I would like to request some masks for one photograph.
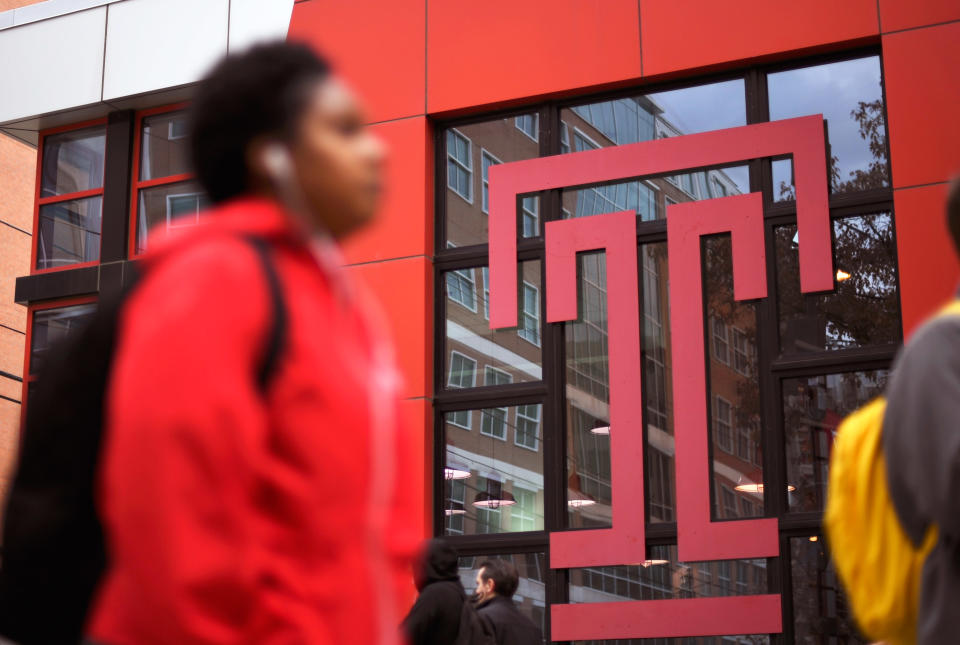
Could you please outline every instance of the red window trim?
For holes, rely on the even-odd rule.
[[[190,105],[187,101],[173,104],[146,109],[137,112],[134,127],[134,138],[129,221],[128,250],[128,258],[132,259],[140,255],[137,251],[137,246],[139,195],[140,190],[157,186],[176,183],[189,180],[194,178],[193,173],[186,173],[140,181],[140,164],[143,120],[147,117],[183,110]]]
[[[97,302],[96,295],[86,295],[47,301],[28,306],[25,336],[24,361],[21,397],[20,424],[20,437],[22,441],[22,432],[25,425],[28,399],[29,384],[36,381],[36,376],[31,373],[30,365],[34,316],[35,312]]]
[[[49,204],[103,195],[103,185],[98,188],[41,198],[41,189],[43,162],[43,154],[45,141],[48,136],[107,124],[107,119],[103,117],[96,119],[42,130],[39,134],[37,163],[35,181],[34,207],[33,218],[33,238],[31,246],[31,252],[30,271],[31,275],[61,271],[97,265],[99,260],[75,263],[62,266],[37,269],[39,234],[39,213],[40,207]]]

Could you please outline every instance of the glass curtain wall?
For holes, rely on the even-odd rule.
[[[894,224],[879,55],[859,52],[843,57],[747,70],[702,82],[535,106],[518,112],[449,123],[438,132],[435,534],[448,536],[459,548],[465,570],[492,552],[525,559],[529,592],[516,603],[550,633],[549,604],[776,593],[783,597],[784,634],[650,640],[659,643],[859,643],[820,534],[830,446],[839,420],[882,390],[901,335]],[[835,275],[834,291],[811,296],[799,292],[796,214],[789,158],[765,159],[520,196],[517,205],[518,265],[518,327],[489,330],[488,169],[494,164],[677,136],[817,113],[826,115]],[[709,562],[679,562],[676,549],[676,481],[668,261],[666,220],[672,204],[761,191],[764,199],[768,297],[754,302],[734,301],[730,235],[704,237],[702,248],[706,392],[713,520],[781,517],[779,558]],[[578,320],[545,325],[543,222],[626,210],[636,210],[642,338],[646,498],[641,505],[647,524],[649,561],[621,566],[563,570],[549,569],[549,532],[611,526],[610,427],[605,253],[578,255]]]

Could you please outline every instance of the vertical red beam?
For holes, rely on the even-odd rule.
[[[730,232],[732,240],[734,296],[737,301],[763,298],[767,295],[762,197],[759,192],[711,200],[670,205],[667,209],[671,336],[682,341],[673,343],[673,379],[677,488],[678,550],[680,561],[698,561],[722,559],[768,557],[779,556],[777,519],[711,522],[709,437],[703,315],[701,236]]]
[[[552,568],[603,566],[646,561],[644,514],[642,500],[638,508],[636,502],[644,499],[644,463],[641,384],[642,372],[639,309],[639,294],[635,212],[627,211],[569,220],[548,222],[545,227],[547,322],[559,322],[577,319],[577,252],[606,250],[606,260],[610,399],[611,486],[613,490],[612,509],[612,528],[550,533],[550,555]]]

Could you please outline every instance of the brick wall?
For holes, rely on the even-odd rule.
[[[0,495],[5,490],[9,472],[16,450],[20,415],[21,383],[11,376],[22,377],[26,323],[26,308],[14,303],[15,278],[29,273],[36,161],[36,150],[0,134],[0,395],[6,398],[0,398]],[[0,8],[6,5],[0,0]]]

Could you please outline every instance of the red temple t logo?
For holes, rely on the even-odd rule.
[[[822,115],[805,117],[491,166],[490,171],[490,325],[493,329],[517,326],[517,197],[522,194],[735,163],[760,158],[793,155],[802,292],[830,291],[834,286]],[[762,198],[759,192],[667,206],[667,217],[676,448],[678,558],[683,562],[780,556],[776,518],[715,522],[711,518],[700,246],[701,236],[730,232],[732,240],[735,300],[752,300],[767,296]],[[577,320],[576,253],[586,251],[606,250],[608,290],[612,528],[550,533],[550,559],[552,568],[600,567],[646,562],[641,381],[642,375],[636,213],[628,211],[546,223],[545,228],[547,322]],[[553,640],[613,639],[774,633],[782,631],[780,595],[755,595],[558,605],[552,607]]]

